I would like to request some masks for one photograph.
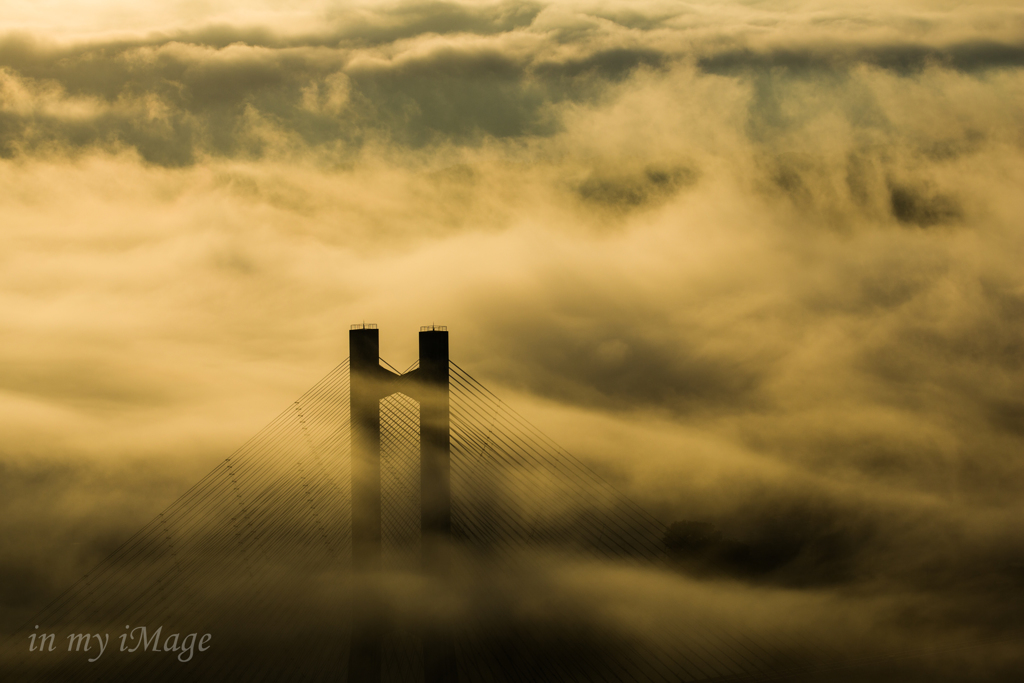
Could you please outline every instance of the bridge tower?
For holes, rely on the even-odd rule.
[[[353,569],[358,572],[375,572],[381,569],[381,429],[380,400],[396,392],[401,378],[401,391],[420,403],[420,427],[421,539],[424,571],[443,574],[448,570],[448,549],[451,537],[449,357],[448,331],[438,326],[422,327],[419,334],[419,367],[402,377],[381,366],[379,360],[379,331],[375,325],[353,325],[349,335],[350,363],[352,546]],[[352,637],[347,680],[353,683],[375,683],[381,681],[381,644],[382,630],[377,603],[371,595],[354,596]],[[424,683],[456,683],[457,675],[453,639],[444,629],[436,629],[424,639]]]

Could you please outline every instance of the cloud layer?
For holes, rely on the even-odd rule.
[[[97,557],[60,550],[60,537],[116,537],[123,519],[143,520],[346,355],[345,329],[361,320],[381,324],[385,358],[402,368],[414,359],[417,324],[448,324],[458,363],[497,388],[530,419],[665,519],[711,521],[731,540],[793,548],[793,562],[753,582],[796,589],[861,586],[913,602],[932,595],[940,625],[978,614],[1003,625],[1019,605],[1024,557],[1019,492],[1024,484],[1024,279],[1021,274],[1024,161],[1024,14],[1011,3],[516,3],[279,6],[215,4],[201,17],[181,9],[81,13],[17,9],[0,38],[0,387],[4,521],[3,571],[39,601]],[[3,598],[11,613],[30,608],[19,591]]]

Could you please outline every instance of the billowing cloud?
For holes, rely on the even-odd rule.
[[[89,14],[19,9],[0,38],[0,423],[4,494],[3,598],[8,614],[24,615],[98,558],[114,539],[148,517],[345,356],[345,332],[352,321],[381,324],[384,357],[402,368],[414,359],[417,324],[448,324],[455,358],[555,438],[665,520],[713,523],[721,537],[679,564],[679,571],[765,594],[865,590],[893,611],[864,611],[873,624],[901,612],[940,630],[955,623],[1012,624],[1021,589],[1024,416],[1024,279],[1021,274],[1024,161],[1024,16],[1013,3],[501,3],[306,4],[305,9],[213,2],[203,16],[182,7]],[[62,548],[71,537],[95,539],[86,550]]]

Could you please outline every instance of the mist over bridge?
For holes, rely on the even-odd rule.
[[[798,655],[806,670],[806,645],[736,633],[712,619],[692,618],[667,630],[663,623],[608,630],[545,578],[599,565],[654,572],[665,564],[665,525],[531,425],[449,357],[448,330],[434,326],[420,329],[418,361],[401,373],[380,358],[377,326],[360,324],[350,329],[349,357],[32,620],[5,651],[3,665],[17,681],[423,681],[628,681],[789,680]],[[530,601],[566,601],[563,609],[549,607],[531,612]]]

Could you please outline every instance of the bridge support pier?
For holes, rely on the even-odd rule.
[[[352,538],[352,564],[354,572],[370,582],[381,567],[381,431],[380,400],[394,392],[397,376],[379,365],[379,330],[363,325],[350,330],[350,386]],[[424,571],[443,583],[449,581],[451,526],[450,458],[449,348],[447,330],[432,328],[419,331],[419,367],[407,375],[402,390],[420,403],[421,539]],[[383,625],[380,612],[381,604],[372,589],[353,595],[353,628],[348,666],[348,680],[352,683],[379,683],[382,673],[381,664]],[[424,683],[457,683],[457,671],[453,636],[446,626],[440,625],[424,636]]]
[[[419,368],[411,374],[415,380],[414,398],[419,402],[420,414],[421,521],[421,530],[425,569],[444,568],[446,552],[451,533],[450,445],[449,348],[447,331],[428,330],[419,332]]]
[[[421,528],[421,538],[424,571],[443,583],[450,582],[451,506],[450,471],[450,408],[448,331],[431,329],[419,332],[419,367],[415,372],[417,399],[420,405]],[[426,635],[423,642],[425,683],[457,683],[457,673],[453,635],[445,625],[439,625]]]
[[[369,590],[354,591],[352,598],[352,631],[349,655],[347,681],[354,683],[378,683],[381,679],[381,643],[383,627],[380,602],[375,593],[377,586],[372,585],[381,567],[381,554],[380,399],[390,393],[386,388],[390,374],[379,364],[379,330],[362,326],[349,332],[351,456],[351,500],[352,568],[357,577],[370,583]]]

